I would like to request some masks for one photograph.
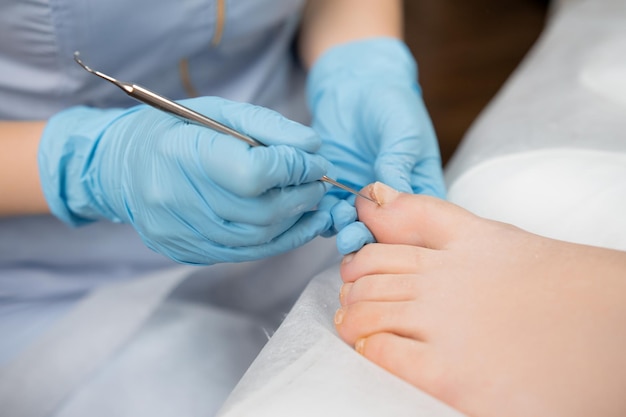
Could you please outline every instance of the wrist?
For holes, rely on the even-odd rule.
[[[61,111],[49,119],[43,131],[38,151],[38,160],[41,184],[44,195],[52,214],[69,225],[78,226],[104,218],[119,221],[104,205],[99,191],[99,173],[92,164],[99,141],[107,127],[125,111],[121,109],[103,110],[79,106]]]
[[[317,96],[327,89],[332,89],[347,82],[371,83],[380,84],[405,85],[411,87],[417,87],[417,65],[407,45],[399,39],[390,37],[377,37],[337,45],[327,50],[316,62],[310,71],[307,80],[307,99],[312,109]]]

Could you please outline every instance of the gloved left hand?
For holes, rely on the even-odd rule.
[[[312,128],[322,137],[323,143],[319,153],[334,164],[328,175],[356,189],[376,181],[380,181],[400,191],[427,194],[444,198],[445,189],[437,139],[417,82],[416,64],[408,48],[402,41],[392,38],[374,38],[335,46],[321,56],[311,70],[307,83],[307,99],[313,118]],[[374,240],[364,224],[354,223],[356,212],[346,203],[340,203],[333,208],[334,228],[340,231],[337,241],[339,251],[345,254],[357,250],[364,244]],[[335,187],[326,198],[346,199],[349,195]]]

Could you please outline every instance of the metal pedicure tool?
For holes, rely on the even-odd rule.
[[[194,123],[207,127],[221,133],[229,135],[245,142],[252,146],[267,146],[251,137],[241,133],[223,124],[197,112],[176,102],[159,95],[141,86],[134,84],[120,81],[99,71],[95,70],[84,64],[80,58],[80,54],[77,50],[74,54],[74,60],[83,68],[87,71],[108,81],[120,88],[128,95],[139,101],[158,109]],[[326,182],[353,194],[378,204],[371,198],[357,191],[324,175],[320,180]]]

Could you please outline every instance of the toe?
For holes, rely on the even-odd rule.
[[[365,301],[343,306],[335,314],[335,323],[338,334],[348,345],[354,345],[357,340],[381,332],[388,332],[419,340],[424,339],[419,319],[421,315],[418,304],[414,302],[373,302]]]
[[[407,274],[418,273],[436,266],[440,264],[440,260],[441,254],[437,251],[430,249],[414,246],[404,245],[376,244],[367,245],[357,252],[344,258],[340,268],[340,273],[344,282],[353,282],[364,276],[382,274]]]
[[[409,301],[416,300],[418,296],[419,276],[407,274],[385,274],[381,275],[364,276],[353,283],[347,283],[343,285],[340,294],[340,298],[342,305],[348,305],[364,301]]]
[[[459,231],[464,229],[463,225],[471,214],[465,210],[453,204],[441,199],[422,195],[400,193],[381,183],[374,183],[366,188],[364,192],[370,195],[381,204],[377,205],[366,200],[356,199],[356,206],[359,220],[363,222],[372,233],[378,242],[414,245],[438,249],[446,248],[447,242],[454,238]]]

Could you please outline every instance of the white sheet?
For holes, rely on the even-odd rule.
[[[449,188],[449,199],[481,216],[513,224],[532,232],[567,241],[617,249],[626,250],[626,153],[566,148],[558,148],[516,153],[491,159],[475,166],[457,179]]]

